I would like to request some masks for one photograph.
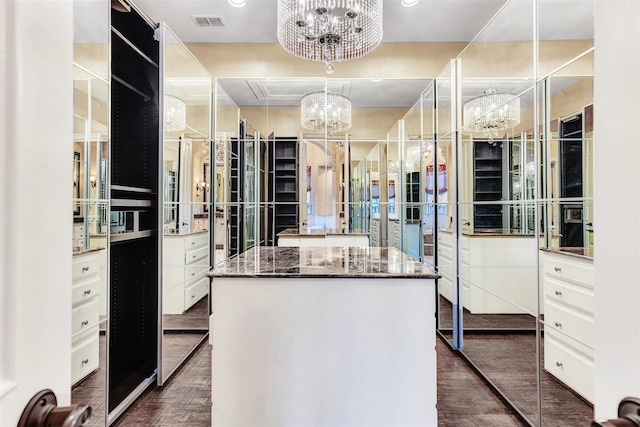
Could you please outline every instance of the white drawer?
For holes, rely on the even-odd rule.
[[[74,384],[95,370],[99,367],[99,336],[96,335],[94,338],[83,342],[72,350],[71,355],[71,382]]]
[[[205,246],[200,248],[188,251],[185,252],[185,264],[190,264],[208,257],[209,251],[209,247]]]
[[[198,234],[186,237],[184,240],[184,249],[187,251],[191,249],[194,249],[199,247],[208,245],[209,237],[208,233],[201,233],[203,234]]]
[[[175,287],[179,286],[183,284],[185,279],[185,266],[175,266],[165,265],[163,268],[162,287],[165,292]]]
[[[84,279],[98,274],[100,268],[98,254],[97,252],[91,252],[89,253],[80,255],[76,255],[73,257],[72,270],[72,277],[73,281],[79,281]]]
[[[185,287],[190,287],[196,282],[205,277],[207,270],[208,272],[208,267],[204,267],[199,265],[193,266],[187,266],[185,269]]]
[[[544,351],[545,369],[576,392],[592,403],[593,402],[594,392],[594,370],[593,361],[568,347],[564,346],[560,341],[556,341],[553,336],[545,333],[544,346]]]
[[[73,335],[83,331],[88,330],[94,327],[98,324],[99,317],[98,312],[98,298],[92,298],[92,299],[72,309],[72,327],[71,334]]]
[[[209,286],[209,282],[208,278],[204,278],[198,282],[185,290],[185,311],[203,298],[208,292]]]
[[[94,278],[81,282],[76,285],[72,287],[72,305],[86,301],[100,294],[100,277],[94,277]]]
[[[566,255],[549,254],[545,254],[543,264],[544,273],[549,276],[558,278],[569,281],[589,287],[593,287],[594,283],[594,277],[593,262]]]
[[[568,305],[592,315],[594,310],[594,294],[592,289],[577,285],[571,282],[564,281],[551,276],[545,276],[544,287],[545,295],[549,298]]]
[[[568,344],[573,346],[589,355],[593,355],[594,337],[594,318],[568,306],[559,304],[546,297],[544,306],[545,314],[545,333],[549,328],[554,328],[569,336],[563,338]],[[563,334],[557,333],[560,337]]]

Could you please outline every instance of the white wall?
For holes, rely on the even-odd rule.
[[[594,225],[596,229],[595,266],[595,367],[595,419],[616,417],[618,402],[625,396],[640,396],[640,176],[638,172],[640,161],[640,49],[640,3],[636,0],[595,0],[595,7],[594,152]]]
[[[14,426],[28,400],[40,389],[51,388],[57,396],[59,405],[68,405],[70,401],[71,266],[72,204],[72,115],[73,73],[72,68],[73,14],[71,1],[42,1],[10,0],[0,2],[0,328],[0,426]]]

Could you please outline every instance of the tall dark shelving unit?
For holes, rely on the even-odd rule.
[[[116,224],[124,219],[125,227],[122,233],[113,233],[110,237],[110,279],[108,337],[108,409],[109,415],[121,405],[131,402],[140,386],[153,380],[158,366],[158,294],[160,253],[159,210],[161,203],[159,167],[160,163],[160,50],[155,28],[133,8],[130,13],[111,9],[111,85],[110,174],[111,222]]]
[[[277,243],[276,235],[287,228],[299,228],[299,209],[298,190],[299,186],[298,179],[299,174],[298,153],[298,140],[294,137],[276,137],[269,140],[269,156],[270,160],[269,183],[269,213],[268,218],[269,226],[267,244],[272,246]]]
[[[410,221],[420,220],[420,172],[411,172],[406,174],[406,220]]]
[[[243,251],[242,244],[244,242],[243,229],[243,214],[244,164],[244,148],[243,139],[233,138],[231,142],[230,177],[230,197],[229,220],[229,235],[230,239],[229,243],[228,256],[233,256]],[[243,123],[240,123],[240,135],[243,135]]]
[[[560,198],[583,198],[583,114],[578,114],[573,117],[561,120],[559,124],[560,174]],[[584,233],[583,224],[584,208],[582,204],[573,204],[563,203],[560,207],[561,219],[560,230],[562,247],[584,247]]]
[[[503,154],[502,143],[499,142],[492,144],[487,141],[483,140],[481,141],[474,141],[474,161],[473,198],[474,202],[498,201],[503,199]],[[502,228],[503,224],[503,206],[499,204],[486,204],[474,205],[474,229]]]

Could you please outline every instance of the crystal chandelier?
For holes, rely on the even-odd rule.
[[[488,138],[490,142],[493,142],[493,138],[499,136],[501,131],[517,126],[520,122],[520,100],[516,95],[505,93],[499,93],[494,89],[487,89],[483,95],[472,99],[465,103],[463,109],[463,129],[469,132],[482,135]]]
[[[172,95],[165,95],[165,132],[171,132],[184,130],[186,121],[186,105],[184,101]]]
[[[308,93],[302,98],[301,105],[301,124],[303,128],[318,131],[324,131],[326,127],[327,133],[333,133],[348,130],[351,126],[351,103],[350,99],[344,96],[323,91]]]
[[[382,20],[383,0],[277,0],[277,37],[279,42],[286,51],[298,57],[309,60],[324,62],[326,72],[330,74],[334,71],[333,63],[359,58],[371,52],[380,44],[382,37]]]

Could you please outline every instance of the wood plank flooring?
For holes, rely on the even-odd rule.
[[[148,391],[116,422],[115,426],[121,427],[140,426],[167,426],[210,427],[211,347],[205,342],[164,387],[157,387]],[[497,427],[522,426],[517,417],[513,415],[461,358],[456,355],[438,338],[436,347],[438,362],[438,426],[446,427],[487,426]]]

